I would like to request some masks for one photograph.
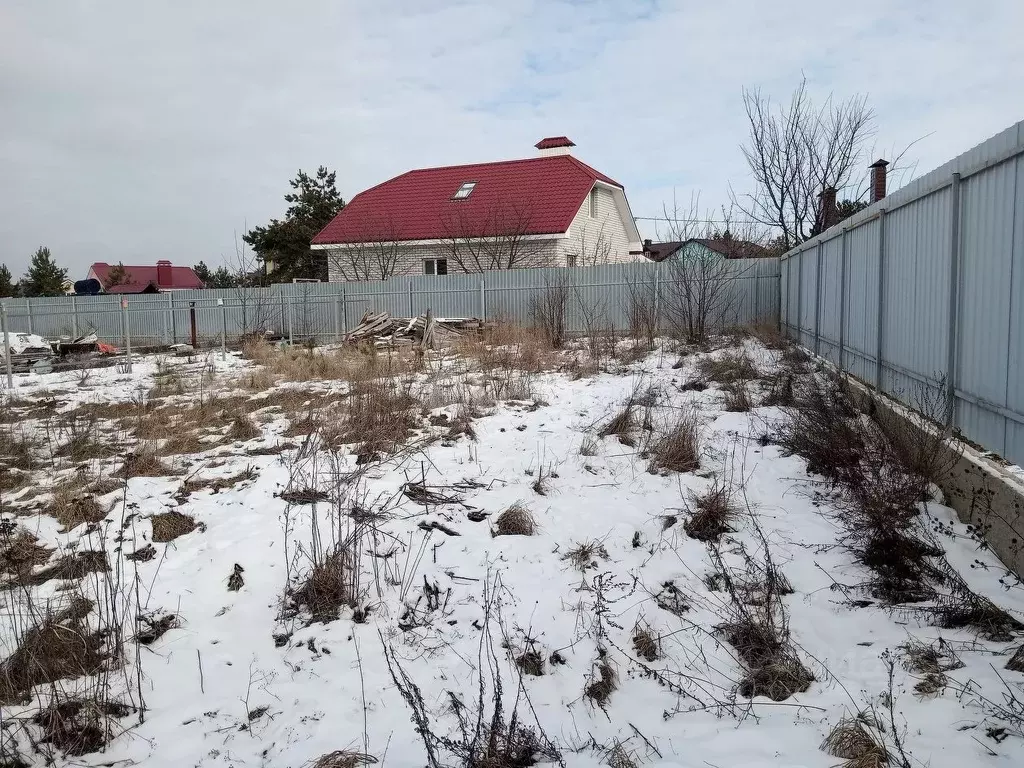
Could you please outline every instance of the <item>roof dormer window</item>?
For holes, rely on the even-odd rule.
[[[452,200],[463,200],[468,198],[477,184],[478,183],[474,181],[473,181],[463,183],[453,196]]]

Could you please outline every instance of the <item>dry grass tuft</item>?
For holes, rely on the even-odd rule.
[[[174,470],[162,461],[150,447],[145,446],[127,455],[120,470],[114,475],[127,479],[138,477],[158,477],[171,476],[177,474]]]
[[[610,662],[602,653],[593,678],[584,690],[584,695],[603,709],[612,693],[616,690],[618,685],[617,674]]]
[[[156,548],[150,543],[131,553],[125,555],[125,559],[134,562],[148,562],[154,559],[156,555]]]
[[[543,655],[537,649],[531,649],[524,652],[515,658],[515,662],[524,675],[531,676],[543,676],[545,672],[544,662],[545,663]]]
[[[512,535],[523,536],[533,536],[536,532],[536,525],[534,517],[528,508],[521,502],[516,502],[503,511],[495,521],[491,536],[508,536]]]
[[[27,471],[36,468],[37,462],[34,453],[35,442],[22,431],[15,431],[13,427],[9,427],[0,430],[0,455],[6,467]]]
[[[52,563],[33,573],[19,576],[17,581],[0,584],[0,589],[10,589],[14,587],[37,586],[53,580],[73,580],[82,578],[90,573],[108,571],[109,567],[105,551],[99,551],[89,550],[80,552],[65,554]]]
[[[0,571],[21,576],[27,575],[37,566],[43,565],[48,562],[54,550],[40,544],[37,537],[29,531],[22,529],[17,531],[13,536],[8,533],[4,538],[3,545],[0,549]]]
[[[101,751],[122,729],[113,721],[131,713],[132,708],[120,702],[81,698],[63,698],[53,702],[33,716],[33,722],[41,727],[43,734],[42,741],[51,743],[67,756],[79,756]]]
[[[790,343],[782,333],[778,324],[761,322],[747,326],[747,330],[751,336],[761,343],[764,347],[774,350],[783,350],[787,348]]]
[[[844,718],[833,729],[821,744],[820,749],[830,755],[844,760],[843,768],[882,768],[889,765],[889,755],[881,741],[869,732],[861,720],[853,718]]]
[[[402,390],[394,379],[373,379],[354,384],[345,415],[339,423],[321,426],[321,434],[325,441],[334,447],[344,444],[358,444],[357,455],[370,457],[395,452],[410,436],[419,425],[414,410],[417,401],[407,392]]]
[[[605,759],[605,763],[611,768],[638,768],[638,764],[631,753],[625,747],[620,741],[616,741],[608,753]]]
[[[374,764],[378,762],[377,758],[371,755],[349,751],[338,750],[321,756],[313,763],[312,768],[357,768],[360,766]]]
[[[649,662],[656,661],[661,655],[660,638],[654,634],[649,626],[638,623],[634,628],[632,642],[637,655]]]
[[[237,441],[247,441],[256,439],[262,437],[263,431],[247,414],[240,414],[233,419],[227,435],[231,439]]]
[[[701,379],[727,384],[747,381],[758,378],[760,374],[753,361],[746,352],[726,352],[717,356],[702,356],[697,363],[697,369]]]
[[[712,487],[700,495],[691,491],[690,501],[687,505],[691,515],[684,523],[684,530],[692,538],[707,542],[718,541],[722,535],[733,531],[730,524],[739,513],[734,502],[734,488],[728,483],[719,481],[717,476]]]
[[[162,457],[181,455],[188,455],[201,453],[216,445],[215,441],[205,441],[198,431],[189,430],[173,431],[173,434],[162,443],[158,452]]]
[[[61,526],[62,532],[67,532],[83,524],[93,524],[102,521],[106,516],[107,510],[102,507],[93,495],[84,490],[84,485],[80,479],[75,479],[55,487],[53,491],[53,498],[46,512],[55,518]]]
[[[99,670],[105,658],[102,638],[88,630],[84,620],[93,608],[92,602],[83,598],[76,598],[63,610],[51,613],[41,622],[24,633],[13,653],[0,664],[0,703],[7,705],[28,702],[31,689],[38,685],[52,683],[60,679],[75,678],[92,674]]]
[[[152,526],[152,541],[156,543],[167,543],[190,533],[198,527],[193,517],[172,510],[167,512],[153,515],[150,519]]]
[[[570,563],[574,568],[582,573],[589,569],[598,567],[598,558],[607,560],[609,555],[602,541],[596,539],[583,542],[577,542],[561,559]]]
[[[579,449],[579,455],[586,457],[592,457],[597,455],[599,451],[599,442],[591,436],[587,435],[582,439]]]
[[[1004,667],[1011,671],[1024,672],[1024,645],[1021,645],[1016,651]]]
[[[734,622],[721,626],[720,629],[745,666],[745,675],[739,686],[740,694],[749,698],[763,696],[777,702],[785,700],[795,693],[806,691],[814,678],[797,657],[787,643],[785,630],[775,626],[775,622],[744,612]]]
[[[344,547],[338,546],[320,562],[314,562],[308,574],[302,582],[291,594],[292,607],[296,610],[304,609],[309,612],[312,622],[328,622],[338,618],[340,608],[346,605],[354,607],[356,603],[354,564],[350,553]]]
[[[151,645],[172,629],[180,627],[177,615],[154,612],[155,613],[142,614],[138,616],[139,629],[136,635],[136,641],[143,645]]]
[[[697,410],[693,409],[684,409],[674,425],[656,441],[651,451],[651,470],[661,469],[679,472],[692,472],[699,468],[703,446],[703,442]]]
[[[725,392],[724,407],[727,412],[749,412],[753,406],[745,382],[733,382],[725,386]]]

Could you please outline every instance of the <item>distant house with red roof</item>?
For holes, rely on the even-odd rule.
[[[326,253],[331,281],[386,279],[394,275],[475,273],[487,270],[558,266],[565,267],[633,261],[643,257],[640,237],[622,185],[569,154],[574,143],[565,136],[546,138],[535,145],[540,155],[526,159],[412,170],[357,194],[312,241],[312,248]]]
[[[154,293],[178,290],[206,288],[191,267],[173,266],[170,261],[162,260],[155,265],[124,265],[124,280],[116,285],[112,285],[112,272],[120,265],[113,265],[103,262],[94,263],[89,270],[87,279],[97,279],[106,294],[135,294]]]

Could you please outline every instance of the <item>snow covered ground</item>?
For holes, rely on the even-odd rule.
[[[786,413],[774,407],[727,413],[720,385],[694,391],[699,353],[681,357],[661,347],[642,359],[579,378],[551,371],[532,376],[530,399],[478,405],[472,436],[447,434],[459,404],[428,408],[412,441],[420,447],[360,465],[350,449],[331,453],[290,428],[303,408],[271,408],[285,389],[311,398],[347,391],[348,383],[331,380],[282,385],[258,395],[267,407],[250,414],[261,434],[249,440],[222,440],[210,450],[166,459],[181,475],[133,478],[100,500],[110,508],[102,522],[63,532],[45,509],[45,483],[75,470],[40,470],[29,485],[3,493],[3,515],[59,551],[104,546],[112,565],[125,569],[139,611],[175,616],[175,626],[137,654],[129,642],[124,680],[141,670],[131,701],[144,700],[144,720],[129,714],[107,751],[73,758],[75,764],[168,766],[304,766],[337,749],[367,754],[390,766],[423,766],[428,759],[410,709],[392,680],[388,659],[417,685],[435,733],[455,735],[463,706],[472,720],[479,687],[503,680],[505,709],[547,736],[567,766],[617,765],[742,766],[829,766],[841,761],[818,748],[839,720],[873,708],[893,766],[900,764],[897,741],[913,766],[1020,765],[1024,757],[1019,725],[1000,720],[994,706],[1023,698],[1024,675],[1003,668],[1020,641],[991,641],[969,630],[938,629],[912,612],[889,609],[847,588],[864,582],[869,571],[836,542],[842,530],[833,516],[833,494],[805,470],[807,463],[762,439]],[[742,664],[716,627],[731,619],[733,607],[718,558],[736,574],[765,562],[765,548],[793,590],[782,598],[794,651],[815,680],[783,702],[741,696]],[[214,391],[242,393],[255,365],[236,354],[194,361],[137,359],[132,375],[114,370],[18,378],[18,407],[67,414],[87,403],[129,403],[177,367],[202,383],[166,402],[188,402]],[[948,559],[975,591],[1024,620],[1024,589],[943,505],[929,502],[922,511],[927,527],[938,531]],[[358,600],[335,620],[316,621],[294,597],[317,554],[356,532]],[[693,408],[704,439],[699,469],[689,473],[652,469],[648,442]],[[716,550],[683,530],[696,496],[729,480],[738,512]],[[916,640],[933,646],[939,640],[964,663],[932,694],[915,691],[923,676],[909,668],[902,648]],[[171,511],[193,517],[197,528],[155,548],[150,560],[125,560],[153,542],[152,516]],[[492,535],[500,512],[519,502],[537,522],[534,536]],[[599,431],[634,396],[643,400],[634,438],[598,437]],[[13,736],[36,702],[3,707],[4,732]],[[36,604],[60,598],[64,580],[51,580],[32,588]],[[778,354],[747,340],[745,346],[763,372],[775,366]],[[9,619],[3,631],[4,653],[13,652],[21,624]],[[19,426],[43,436],[49,416],[21,416]],[[427,373],[406,377],[413,392],[433,386]],[[307,504],[290,492],[320,491],[329,499]],[[121,462],[114,457],[85,462],[92,472]],[[8,588],[8,614],[22,598]],[[245,583],[229,591],[233,573]],[[756,404],[762,389],[749,383]]]

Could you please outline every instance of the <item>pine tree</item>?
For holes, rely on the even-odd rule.
[[[238,284],[238,280],[227,267],[222,265],[215,270],[211,270],[202,260],[199,263],[193,266],[193,270],[206,287],[212,289],[235,288]]]
[[[49,248],[41,247],[33,254],[28,271],[20,283],[23,295],[27,297],[50,296],[59,296],[65,293],[64,284],[67,279],[67,269],[58,267],[53,260]]]
[[[0,298],[5,298],[15,296],[15,287],[11,273],[8,267],[4,263],[0,267]]]
[[[285,201],[290,204],[283,220],[273,219],[268,225],[252,229],[243,238],[262,262],[273,261],[276,268],[269,278],[278,282],[290,282],[293,278],[326,279],[326,260],[310,248],[312,238],[329,223],[345,204],[336,188],[336,173],[321,165],[313,178],[300,169],[295,179],[289,182],[294,191],[285,195]]]
[[[131,282],[131,276],[121,261],[110,269],[103,284],[104,290],[108,291],[113,287],[127,284]]]

